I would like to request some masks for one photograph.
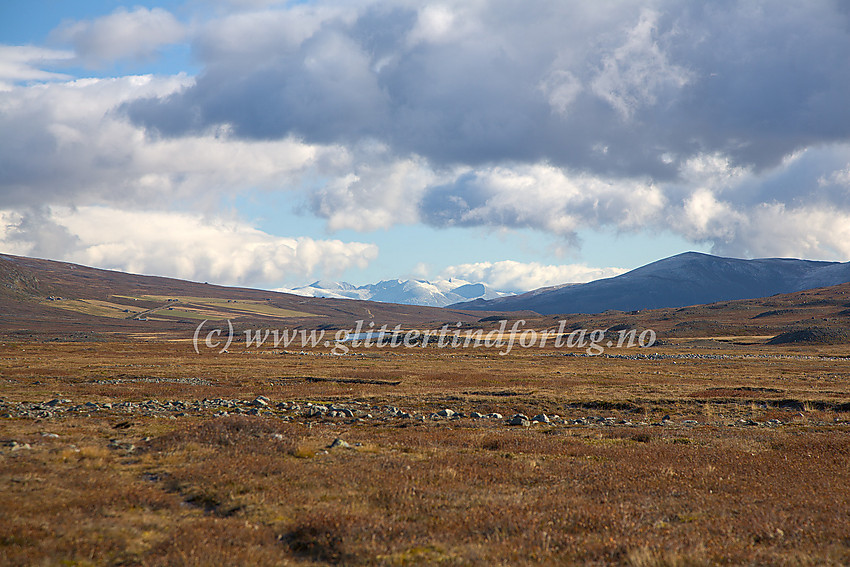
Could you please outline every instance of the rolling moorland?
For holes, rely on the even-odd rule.
[[[769,297],[663,309],[568,315],[478,312],[302,297],[118,273],[47,261],[0,256],[0,488],[5,506],[0,518],[0,564],[152,565],[209,564],[306,565],[520,565],[543,564],[632,565],[845,565],[850,556],[850,283]],[[409,330],[491,331],[522,322],[520,329],[606,330],[600,355],[585,344],[501,349],[415,343],[408,347],[348,346],[344,356],[332,355],[332,346],[246,344],[243,332],[262,329],[351,330],[359,319]],[[226,351],[192,342],[199,323],[220,325],[230,319],[236,336]],[[658,341],[649,347],[606,347],[627,331],[653,331]]]
[[[229,318],[240,322],[260,325],[284,322],[292,328],[312,328],[346,326],[357,320],[378,321],[389,324],[420,324],[448,317],[453,321],[473,322],[481,318],[480,314],[426,307],[340,299],[318,299],[268,291],[225,287],[161,277],[140,276],[52,261],[0,255],[0,331],[32,332],[60,337],[70,332],[88,335],[171,333],[181,336],[204,320],[224,320]]]

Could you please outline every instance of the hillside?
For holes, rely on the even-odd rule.
[[[680,307],[741,299],[757,298],[850,282],[850,263],[826,262],[779,258],[746,260],[720,257],[694,252],[688,252],[654,262],[618,276],[577,285],[543,289],[511,297],[458,303],[451,306],[463,309],[498,311],[530,310],[542,314],[575,313],[601,313],[608,310],[632,311],[670,307]]]
[[[60,262],[0,254],[0,332],[35,332],[63,336],[73,333],[141,333],[190,330],[204,320],[232,320],[236,326],[261,325],[265,326],[348,328],[358,320],[380,324],[423,324],[435,322],[476,321],[482,315],[458,310],[341,299],[312,298],[277,292],[220,286],[162,277],[136,275]]]
[[[713,347],[723,343],[736,342],[758,343],[770,341],[774,344],[788,345],[847,344],[850,340],[850,283],[754,299],[734,300],[675,308],[664,308],[627,312],[612,310],[597,314],[565,314],[531,317],[526,314],[504,314],[498,316],[509,316],[511,321],[524,320],[524,328],[557,329],[562,323],[567,332],[577,329],[612,329],[615,340],[619,329],[654,330],[661,342],[706,341],[702,346]],[[489,327],[498,325],[492,316],[484,318]]]
[[[359,321],[433,329],[448,323],[464,322],[464,327],[496,328],[501,319],[524,320],[523,329],[557,328],[563,320],[567,330],[620,328],[656,330],[659,338],[750,336],[768,339],[786,332],[797,333],[777,340],[790,342],[845,342],[850,328],[850,283],[753,299],[725,301],[674,308],[645,309],[638,311],[609,310],[600,314],[541,315],[530,312],[481,312],[342,299],[314,298],[260,290],[227,287],[160,277],[135,275],[53,261],[0,255],[0,333],[7,335],[89,339],[94,336],[122,335],[149,336],[165,333],[175,337],[189,337],[200,322],[231,320],[236,328],[351,329]],[[570,290],[570,286],[533,291],[530,296]],[[817,275],[810,272],[805,277],[814,282]],[[833,272],[845,264],[828,267]]]

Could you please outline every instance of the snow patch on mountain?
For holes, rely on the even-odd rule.
[[[454,303],[478,299],[489,300],[513,295],[514,293],[496,290],[480,282],[471,282],[455,278],[450,278],[433,281],[419,280],[387,280],[372,284],[356,286],[346,282],[324,281],[317,281],[305,286],[290,289],[282,288],[275,291],[310,297],[364,300],[412,305],[443,307]]]

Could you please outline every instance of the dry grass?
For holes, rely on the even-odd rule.
[[[61,395],[77,403],[153,399],[251,398],[263,394],[275,401],[362,402],[368,408],[391,405],[427,413],[446,406],[459,411],[545,413],[571,418],[598,415],[652,424],[668,413],[678,425],[507,427],[496,421],[283,420],[275,415],[214,417],[208,414],[166,419],[110,412],[50,419],[1,419],[0,442],[14,440],[31,448],[0,446],[0,564],[191,565],[195,564],[494,565],[561,564],[675,566],[728,564],[839,565],[850,563],[850,438],[837,407],[850,400],[846,360],[776,358],[789,351],[751,347],[770,358],[643,360],[562,357],[553,352],[521,351],[507,358],[473,351],[379,352],[377,356],[344,358],[264,352],[195,355],[186,344],[114,342],[101,344],[19,343],[0,346],[0,398],[11,402],[44,401]],[[401,381],[400,385],[312,382],[293,378],[306,375]],[[204,378],[209,384],[136,381],[97,383],[119,375],[169,379]],[[739,419],[781,419],[782,427],[728,427]],[[327,449],[338,436],[355,447]],[[683,419],[695,419],[703,426],[683,426]],[[674,346],[659,352],[691,352]]]

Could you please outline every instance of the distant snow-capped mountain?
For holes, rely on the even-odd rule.
[[[513,295],[513,293],[495,290],[482,283],[474,283],[458,279],[452,278],[445,280],[438,280],[433,282],[421,280],[388,280],[362,286],[355,286],[346,282],[324,281],[317,281],[305,286],[289,289],[282,288],[277,291],[310,297],[365,300],[412,305],[443,307],[454,303],[479,299],[488,300]]]

